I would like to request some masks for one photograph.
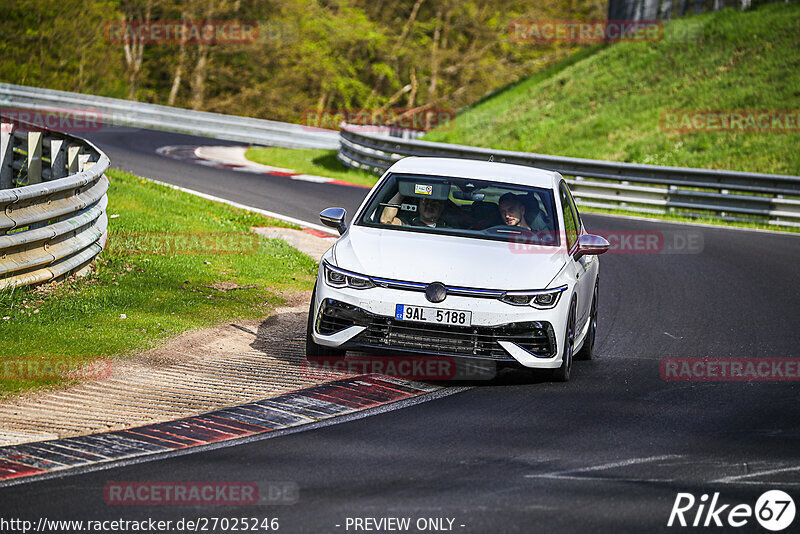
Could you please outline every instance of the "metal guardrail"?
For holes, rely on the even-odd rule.
[[[559,172],[565,176],[579,205],[597,208],[616,209],[653,214],[673,213],[693,217],[713,217],[728,220],[758,221],[776,225],[800,227],[800,177],[792,176],[623,163],[490,149],[393,137],[364,131],[345,125],[340,133],[339,160],[347,166],[364,169],[380,174],[396,161],[407,156],[447,157],[486,160],[493,156],[494,161],[524,165]]]
[[[23,131],[10,123],[2,123],[0,130],[0,289],[46,282],[83,269],[100,253],[105,244],[107,225],[106,215],[108,180],[104,174],[110,163],[109,158],[90,142],[69,135],[46,131]]]
[[[78,111],[83,110],[97,113],[102,124],[124,125],[181,132],[246,143],[293,148],[310,148],[337,149],[339,143],[338,132],[330,130],[274,121],[199,111],[112,98],[10,84],[0,82],[0,103],[3,107],[45,111],[68,108]]]

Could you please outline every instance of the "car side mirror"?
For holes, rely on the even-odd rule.
[[[320,219],[323,224],[329,227],[336,228],[340,235],[346,231],[346,223],[345,225],[346,211],[344,208],[336,207],[331,207],[324,210],[320,213]]]
[[[610,243],[604,238],[600,236],[591,234],[584,234],[579,237],[576,250],[574,254],[575,260],[576,260],[585,255],[599,255],[605,253],[610,247]]]

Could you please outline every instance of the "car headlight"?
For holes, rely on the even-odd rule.
[[[376,286],[369,277],[334,267],[326,261],[323,264],[324,278],[326,283],[330,286],[336,288],[340,288],[349,287],[355,289],[368,289]]]
[[[508,291],[504,293],[500,300],[506,303],[517,306],[530,306],[541,309],[548,309],[556,306],[562,293],[567,289],[566,285],[557,288],[545,290],[525,291]]]

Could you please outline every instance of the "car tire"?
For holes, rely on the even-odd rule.
[[[312,293],[308,316],[306,338],[306,358],[341,358],[345,356],[346,351],[332,348],[320,345],[314,342],[312,334],[314,323],[314,306],[316,295],[316,284]]]
[[[558,382],[567,382],[570,378],[574,347],[576,314],[576,303],[573,301],[570,308],[564,342],[565,352],[563,357],[561,366],[553,370],[552,379]]]
[[[579,360],[592,360],[594,356],[593,348],[596,339],[598,308],[598,283],[596,283],[594,289],[592,303],[590,309],[589,325],[583,345],[580,351],[576,354],[575,358]]]

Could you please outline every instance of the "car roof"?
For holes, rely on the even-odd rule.
[[[412,157],[402,158],[392,165],[388,171],[395,173],[427,174],[487,180],[552,189],[557,185],[557,181],[561,176],[556,172],[526,166],[494,162],[453,158],[425,157]]]

